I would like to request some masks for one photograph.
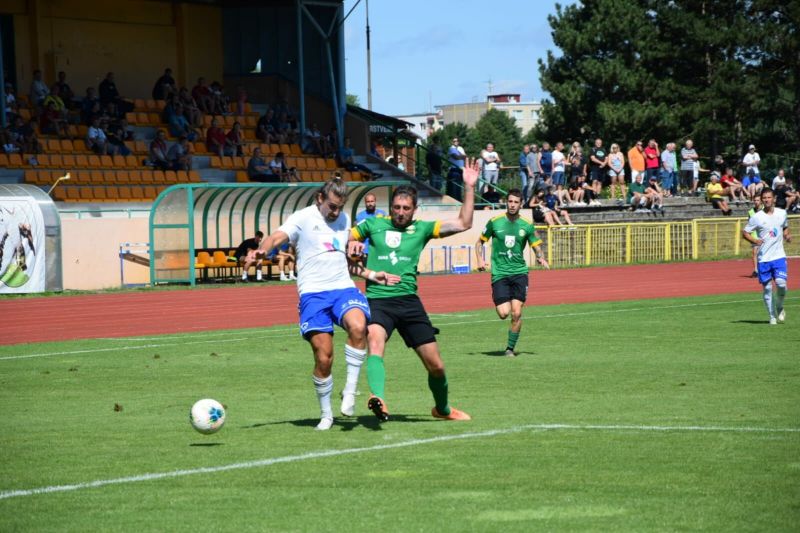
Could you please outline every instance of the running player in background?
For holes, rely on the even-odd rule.
[[[549,266],[540,248],[542,241],[536,236],[533,222],[519,215],[523,195],[519,189],[510,189],[507,196],[507,212],[503,215],[490,219],[476,243],[475,248],[478,271],[486,271],[484,259],[484,243],[492,239],[491,268],[492,297],[499,317],[504,320],[511,314],[511,319],[505,355],[514,358],[517,354],[515,348],[522,328],[522,309],[526,300],[528,289],[528,267],[524,255],[524,248],[529,244],[532,248],[540,264],[549,270]]]
[[[435,404],[431,414],[436,418],[451,420],[471,420],[469,415],[449,405],[448,384],[445,368],[435,336],[438,332],[433,326],[417,294],[417,267],[422,250],[430,239],[445,237],[471,228],[474,208],[474,190],[478,175],[477,167],[463,169],[464,199],[457,219],[446,221],[422,221],[413,219],[417,206],[417,190],[409,186],[399,186],[393,193],[389,217],[377,217],[364,220],[352,229],[352,237],[357,241],[371,240],[367,266],[370,270],[381,270],[401,277],[401,282],[391,287],[373,280],[367,281],[366,291],[371,313],[369,328],[369,341],[370,355],[367,359],[367,375],[371,394],[367,407],[382,421],[389,420],[389,414],[385,398],[385,371],[384,360],[385,346],[396,328],[408,348],[414,349],[428,373],[428,385],[433,395]],[[361,242],[352,242],[349,251],[354,255],[360,254],[364,246]]]
[[[786,256],[783,245],[783,241],[791,242],[786,211],[782,209],[774,207],[775,199],[774,194],[771,189],[764,189],[761,193],[763,209],[751,216],[742,233],[743,238],[759,247],[758,256],[758,278],[763,287],[763,298],[769,314],[769,323],[773,325],[785,321],[784,300],[787,289],[787,267]],[[773,298],[773,280],[776,288]],[[752,236],[750,232],[756,232],[757,237]]]
[[[353,416],[356,389],[361,366],[366,356],[369,307],[366,299],[351,280],[351,273],[386,286],[399,282],[401,278],[382,272],[370,271],[359,265],[349,268],[346,250],[350,229],[350,218],[342,211],[349,191],[341,178],[333,178],[324,184],[316,196],[316,204],[295,212],[274,232],[260,243],[258,249],[252,253],[253,258],[262,258],[275,248],[290,241],[297,253],[297,284],[299,296],[300,332],[312,347],[315,364],[312,378],[320,406],[320,420],[316,430],[329,430],[333,423],[331,401],[333,382],[331,371],[333,360],[333,341],[334,323],[346,330],[348,337],[344,350],[347,376],[342,396],[341,413],[347,416]]]

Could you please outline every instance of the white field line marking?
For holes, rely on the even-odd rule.
[[[530,316],[528,320],[534,320],[567,317],[596,315],[623,312],[633,312],[721,305],[761,302],[760,298],[756,300],[736,300],[730,301],[672,305],[666,306],[654,306],[607,310]],[[120,350],[127,350],[191,344],[198,344],[218,342],[214,340],[206,341],[192,341],[180,343],[164,343],[113,348],[101,348],[59,352],[49,352],[23,355],[0,357],[0,361],[53,356],[96,353]],[[287,337],[295,336],[297,333],[277,335],[264,335],[254,332],[248,337],[241,337],[241,330],[218,334],[221,337],[227,335],[240,335],[236,338],[228,339],[226,341],[237,341],[248,340],[254,337],[261,339]],[[497,322],[497,318],[481,320],[437,323],[436,326],[460,325]],[[122,340],[135,342],[137,337],[130,337]],[[800,297],[787,297],[786,300],[796,300]],[[163,337],[157,337],[153,339],[163,339]]]
[[[531,424],[509,428],[409,440],[396,443],[336,450],[326,450],[246,462],[234,463],[225,465],[168,471],[64,485],[58,485],[29,489],[0,491],[0,500],[42,494],[72,491],[114,485],[181,477],[199,474],[209,474],[237,470],[265,467],[277,464],[294,462],[415,446],[449,441],[496,436],[526,431],[571,430],[583,431],[592,430],[606,431],[705,432],[750,433],[800,433],[800,428],[723,427],[715,426],[657,426],[635,425],[588,425],[566,424]]]
[[[234,335],[243,335],[243,329],[220,332],[219,331],[213,332],[204,331],[188,332],[177,334],[168,334],[151,337],[114,337],[89,339],[92,340],[123,342],[149,341],[156,340],[164,341],[165,340],[177,340],[189,337],[222,337]],[[270,333],[280,333],[297,332],[299,337],[299,328],[295,326],[292,328],[270,330]],[[252,328],[245,328],[255,330],[264,331],[263,327],[256,326]]]

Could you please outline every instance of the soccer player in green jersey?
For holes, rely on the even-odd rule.
[[[504,321],[510,314],[511,322],[505,355],[511,357],[516,357],[515,348],[522,328],[522,310],[528,293],[528,268],[523,252],[528,243],[532,248],[540,264],[549,270],[549,266],[540,248],[542,241],[536,236],[533,222],[519,214],[522,202],[522,192],[518,189],[510,189],[507,195],[507,210],[505,214],[491,219],[487,224],[475,245],[478,271],[486,271],[486,266],[483,258],[484,244],[492,238],[491,267],[492,296],[498,316]]]
[[[409,186],[399,186],[393,193],[389,217],[380,216],[363,220],[352,229],[351,255],[359,254],[362,248],[361,241],[369,238],[370,244],[367,267],[371,271],[378,267],[401,277],[400,284],[386,285],[368,279],[366,292],[371,314],[368,327],[369,356],[367,360],[367,376],[371,394],[367,406],[382,422],[390,419],[385,398],[385,377],[384,356],[385,346],[393,332],[397,330],[407,346],[415,350],[428,373],[428,385],[436,402],[431,414],[436,418],[451,420],[471,420],[469,415],[449,405],[448,396],[448,384],[445,368],[435,336],[438,331],[433,326],[417,294],[417,267],[421,253],[429,239],[444,237],[467,230],[472,226],[474,203],[474,189],[478,176],[477,168],[465,168],[463,176],[464,186],[464,200],[457,218],[449,221],[428,221],[414,220],[417,203],[417,190]]]

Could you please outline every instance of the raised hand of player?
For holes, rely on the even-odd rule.
[[[382,271],[375,271],[375,281],[389,286],[399,284],[402,278],[400,276]]]
[[[478,180],[480,172],[479,166],[476,160],[471,166],[466,166],[463,170],[463,179],[465,186],[474,187]]]

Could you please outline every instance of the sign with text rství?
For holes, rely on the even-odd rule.
[[[38,204],[33,198],[7,197],[0,196],[0,294],[44,292],[45,288],[46,272],[45,226],[42,213]]]

